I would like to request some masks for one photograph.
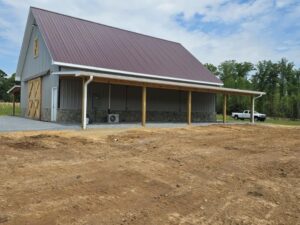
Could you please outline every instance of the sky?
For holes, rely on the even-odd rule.
[[[117,27],[157,37],[179,42],[195,55],[203,63],[211,63],[217,65],[225,60],[248,61],[256,64],[259,60],[268,60],[277,61],[284,57],[295,63],[296,67],[300,68],[300,0],[129,0],[123,1],[115,0],[9,0],[0,0],[0,68],[8,74],[15,73],[30,5],[33,6]]]

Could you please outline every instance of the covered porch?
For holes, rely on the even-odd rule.
[[[15,85],[7,91],[7,93],[12,95],[12,104],[13,102],[12,115],[15,116],[16,114],[16,100],[17,96],[21,96],[20,95],[21,86],[19,85]]]
[[[266,93],[260,92],[234,89],[191,83],[182,83],[164,80],[144,78],[114,74],[101,73],[82,71],[63,71],[54,73],[59,75],[60,80],[69,79],[77,79],[77,91],[81,98],[79,103],[81,109],[81,125],[84,130],[87,126],[87,119],[90,119],[89,111],[90,105],[97,104],[97,96],[88,101],[88,97],[91,93],[89,88],[96,85],[102,85],[101,89],[108,93],[107,100],[107,112],[103,111],[103,115],[111,113],[111,107],[112,89],[120,90],[125,87],[126,92],[120,91],[119,95],[124,95],[124,100],[126,107],[131,104],[133,111],[128,111],[128,117],[134,120],[130,122],[140,122],[142,126],[146,126],[147,122],[154,122],[153,118],[157,118],[158,112],[163,108],[170,107],[168,108],[176,107],[176,113],[171,113],[168,115],[164,115],[164,118],[168,117],[178,119],[178,122],[184,122],[190,126],[193,122],[200,122],[195,119],[204,114],[202,109],[194,110],[195,108],[208,107],[205,112],[206,117],[208,118],[207,122],[217,122],[208,119],[215,116],[215,94],[222,94],[224,99],[223,110],[223,124],[227,121],[226,116],[227,100],[229,95],[239,95],[247,97],[251,100],[251,111],[254,112],[255,98],[260,97]],[[178,96],[177,105],[171,103],[174,96]],[[160,99],[160,104],[153,104],[152,98]],[[60,96],[58,101],[59,105],[64,99]],[[197,103],[207,101],[206,105],[200,105]],[[251,115],[251,122],[254,123],[254,116],[253,113]],[[154,90],[159,90],[160,94]],[[124,118],[127,115],[122,114]],[[173,122],[170,120],[164,122]],[[61,83],[59,88],[62,88]],[[156,113],[154,117],[154,112]]]

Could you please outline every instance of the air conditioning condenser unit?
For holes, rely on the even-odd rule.
[[[108,123],[119,123],[119,114],[108,114]]]

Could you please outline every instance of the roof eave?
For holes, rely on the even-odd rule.
[[[90,76],[109,79],[115,80],[114,79],[120,80],[138,82],[140,83],[157,84],[180,87],[187,89],[193,89],[206,90],[214,93],[231,94],[238,95],[257,96],[261,96],[267,94],[264,92],[254,91],[248,90],[234,89],[230,88],[226,88],[219,86],[212,86],[200,84],[194,84],[181,82],[161,80],[155,79],[131,77],[125,77],[121,75],[113,75],[109,74],[99,73],[84,71],[61,71],[57,72],[53,72],[52,74],[54,74],[64,76],[73,76],[77,77],[84,76]]]
[[[150,74],[139,73],[127,71],[119,70],[104,68],[88,66],[76,64],[60,62],[53,61],[52,64],[54,65],[68,67],[86,70],[96,71],[103,72],[111,73],[115,74],[119,74],[127,76],[132,76],[145,78],[156,79],[173,81],[178,82],[184,82],[189,83],[200,84],[218,86],[223,86],[223,83],[212,82],[202,81],[192,80],[186,79],[176,78],[165,76]]]
[[[20,52],[19,56],[18,61],[16,72],[16,78],[15,76],[16,81],[20,81],[21,79],[21,75],[23,68],[26,55],[26,54],[28,50],[29,43],[32,30],[32,26],[34,19],[32,12],[29,10],[24,34],[23,38]]]

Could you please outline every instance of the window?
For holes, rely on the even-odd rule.
[[[34,41],[34,47],[33,52],[34,50],[33,54],[34,52],[34,58],[37,58],[39,54],[39,47],[38,38],[35,38]]]

